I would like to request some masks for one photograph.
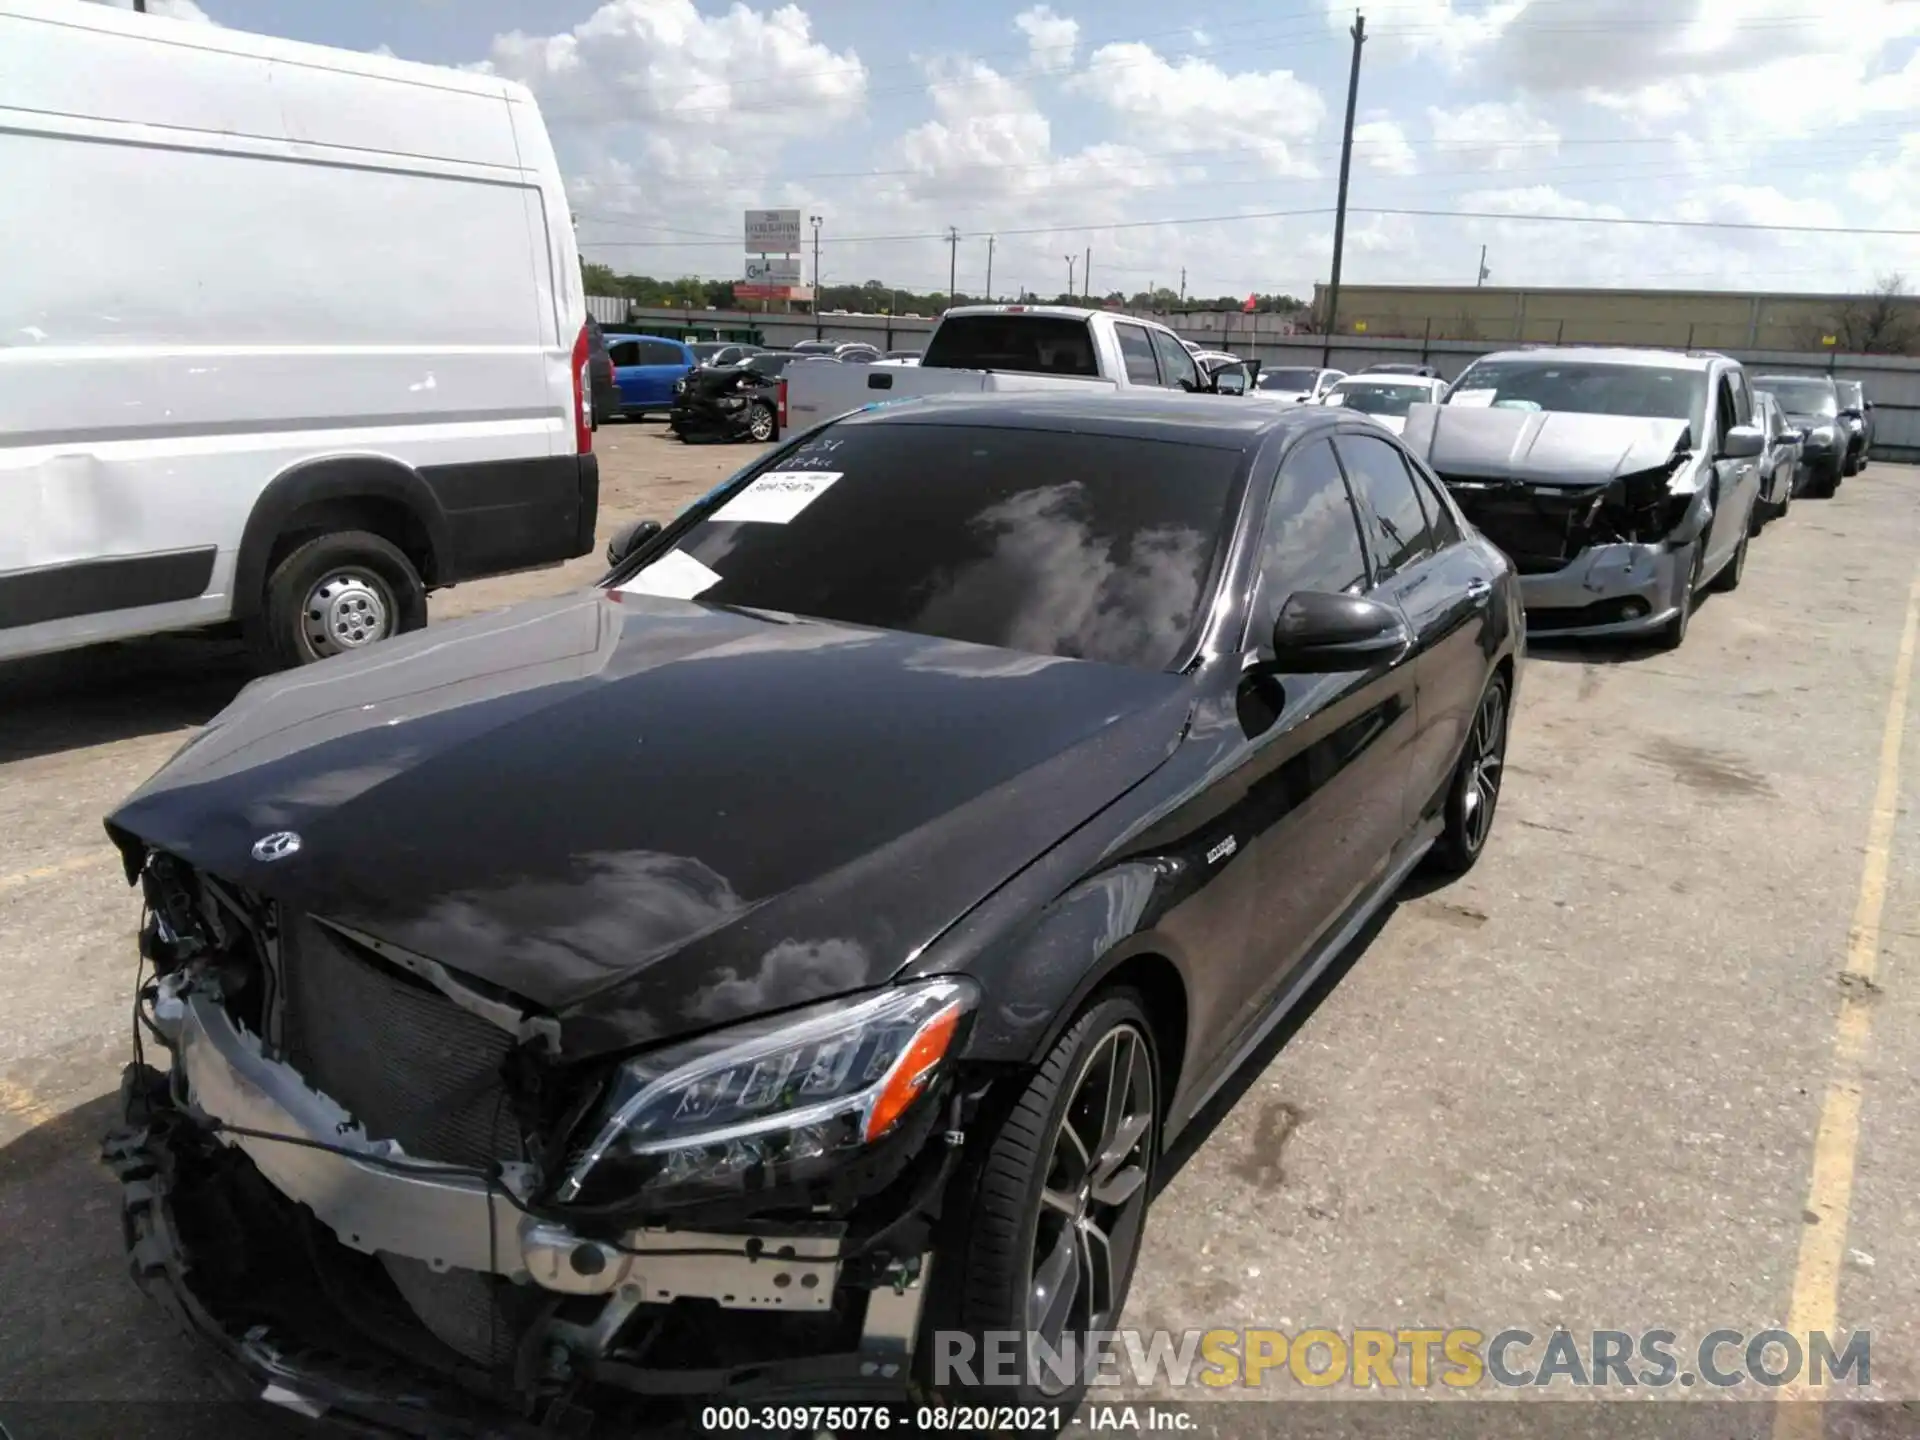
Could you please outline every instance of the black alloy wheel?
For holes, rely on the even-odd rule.
[[[1152,1190],[1160,1135],[1160,1061],[1141,999],[1131,990],[1115,990],[1091,1003],[1042,1061],[1001,1123],[981,1164],[974,1205],[964,1220],[959,1282],[962,1323],[975,1336],[1022,1333],[1017,1375],[978,1374],[981,1388],[1014,1403],[1071,1406],[1085,1386],[1087,1333],[1116,1329],[1131,1280]]]
[[[1434,868],[1447,875],[1462,875],[1477,862],[1490,835],[1500,793],[1509,728],[1509,688],[1505,675],[1495,674],[1486,687],[1457,766],[1444,808],[1444,827],[1429,856]]]

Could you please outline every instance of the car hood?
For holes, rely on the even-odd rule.
[[[1442,475],[1536,483],[1564,487],[1598,487],[1626,475],[1669,468],[1690,448],[1690,427],[1686,421],[1455,405],[1416,404],[1411,409],[1403,432],[1408,445]]]
[[[560,1020],[563,1053],[588,1054],[670,1036],[880,983],[1005,880],[1162,763],[1182,734],[1190,703],[1186,678],[910,635],[598,591],[447,624],[251,686],[107,820],[131,867],[145,842],[235,884],[493,986]],[[299,835],[299,849],[277,861],[254,858],[256,841],[282,830]]]

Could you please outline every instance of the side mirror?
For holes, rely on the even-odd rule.
[[[1364,669],[1399,658],[1411,646],[1411,633],[1399,612],[1388,605],[1365,597],[1300,590],[1287,598],[1276,619],[1272,639],[1271,667],[1281,673],[1329,673]]]
[[[1244,395],[1250,386],[1246,370],[1240,364],[1226,364],[1210,373],[1208,388],[1215,393],[1231,395]]]
[[[1756,425],[1736,425],[1727,430],[1721,449],[1721,458],[1732,459],[1749,459],[1759,456],[1764,448],[1764,437]]]
[[[663,530],[662,524],[656,520],[644,519],[629,524],[617,531],[608,544],[606,554],[609,567],[617,567]]]

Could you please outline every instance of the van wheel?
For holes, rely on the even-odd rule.
[[[1743,578],[1751,535],[1743,534],[1734,555],[1722,570],[1716,580],[1714,588],[1721,593],[1730,593],[1738,588]]]
[[[1006,1396],[1013,1403],[1071,1407],[1083,1389],[1086,1335],[1117,1328],[1137,1256],[1159,1156],[1161,1080],[1151,1025],[1137,993],[1121,988],[1096,999],[1070,1026],[1032,1075],[993,1136],[980,1170],[957,1268],[962,1327],[976,1338],[998,1332],[1023,1335],[1013,1376],[982,1373],[995,1349],[977,1344],[974,1377],[982,1391]],[[1074,1353],[1075,1371],[1062,1375],[1049,1359]],[[935,1387],[953,1384],[953,1377],[930,1375]]]
[[[1670,651],[1679,649],[1687,635],[1698,589],[1704,568],[1706,534],[1704,530],[1694,544],[1687,585],[1681,594],[1678,612],[1657,634],[1656,643],[1660,649]]]
[[[269,670],[287,669],[362,648],[394,634],[423,628],[427,619],[424,583],[409,558],[389,541],[368,532],[347,531],[319,536],[297,547],[272,571],[261,611],[248,626],[249,645],[260,665]]]

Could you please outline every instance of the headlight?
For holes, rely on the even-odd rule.
[[[1817,445],[1829,445],[1834,444],[1838,434],[1832,426],[1823,425],[1814,429],[1810,436],[1811,442]]]
[[[975,1004],[976,987],[960,979],[938,979],[733,1027],[622,1064],[596,1137],[574,1162],[557,1198],[572,1202],[593,1180],[594,1199],[642,1199],[661,1192],[734,1192],[764,1189],[818,1176],[891,1131],[941,1078],[962,1019]]]

